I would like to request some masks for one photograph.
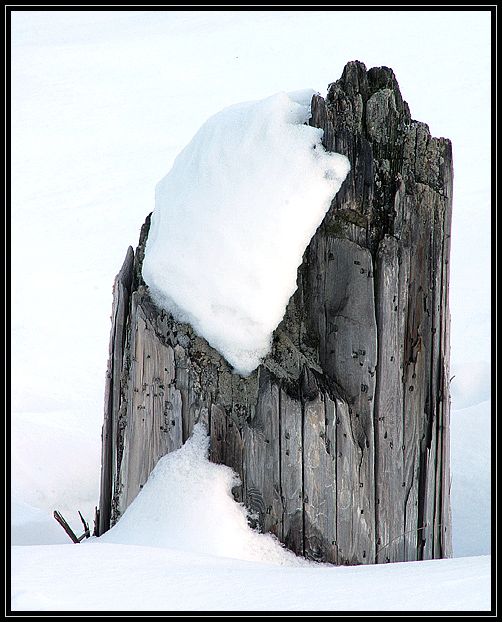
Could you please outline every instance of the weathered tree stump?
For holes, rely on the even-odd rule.
[[[431,136],[426,124],[412,120],[392,71],[384,67],[367,70],[361,62],[347,63],[340,80],[330,85],[326,99],[313,96],[311,125],[324,129],[324,147],[348,156],[352,169],[307,249],[298,272],[298,286],[273,337],[273,350],[247,379],[233,373],[225,359],[187,325],[154,306],[140,273],[150,218],[146,219],[135,254],[131,247],[115,283],[109,367],[107,374],[99,526],[100,535],[116,522],[140,490],[160,457],[180,447],[200,419],[207,423],[211,438],[211,460],[231,466],[242,481],[234,496],[255,512],[260,530],[273,533],[292,550],[309,558],[341,564],[352,564],[437,558],[451,555],[449,455],[449,311],[448,300],[452,175],[451,143]]]

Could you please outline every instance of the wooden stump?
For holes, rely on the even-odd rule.
[[[233,373],[227,362],[186,324],[180,323],[155,306],[140,275],[150,218],[143,226],[137,251],[130,249],[115,283],[109,365],[106,388],[99,532],[109,529],[136,496],[161,456],[182,446],[198,420],[206,421],[211,437],[210,459],[233,467],[243,482],[233,493],[255,513],[258,528],[273,533],[292,550],[313,559],[342,564],[353,564],[438,558],[451,555],[449,480],[449,312],[448,301],[452,176],[451,146],[449,140],[433,138],[425,124],[412,120],[392,71],[348,62],[340,80],[330,85],[326,99],[313,96],[311,125],[324,129],[324,147],[348,156],[352,169],[309,245],[298,271],[297,290],[290,300],[282,322],[274,333],[272,351],[248,379]]]

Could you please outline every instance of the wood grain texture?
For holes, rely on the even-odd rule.
[[[282,529],[281,540],[295,553],[303,555],[304,551],[303,492],[304,488],[303,479],[303,430],[302,405],[300,401],[292,398],[281,388],[280,393],[280,470],[282,501]]]
[[[313,400],[304,404],[303,434],[304,444],[303,466],[304,476],[304,553],[307,557],[321,561],[336,562],[336,492],[335,459],[330,450],[335,449],[329,440],[333,439],[334,415],[333,403],[328,418],[325,408],[324,397],[321,393]]]
[[[98,534],[104,533],[111,527],[111,500],[113,495],[114,479],[116,474],[117,432],[118,413],[120,408],[120,398],[122,363],[124,354],[126,323],[130,312],[129,303],[132,280],[132,273],[134,254],[133,247],[129,247],[122,267],[115,279],[113,290],[113,300],[108,364],[105,383],[104,420],[102,431],[102,453],[99,521],[97,525]]]
[[[451,548],[449,449],[449,318],[448,295],[452,184],[451,144],[445,139],[432,137],[426,124],[413,120],[391,69],[383,67],[367,70],[361,62],[347,63],[341,78],[329,86],[327,97],[313,96],[310,124],[323,129],[324,148],[347,155],[352,168],[306,251],[297,275],[297,288],[273,337],[271,352],[249,377],[243,378],[189,325],[179,322],[152,303],[140,272],[150,223],[146,220],[134,258],[129,256],[115,284],[103,440],[100,532],[107,530],[134,499],[160,456],[182,445],[198,421],[205,423],[211,438],[210,460],[231,466],[241,479],[233,495],[249,507],[253,526],[272,533],[295,552],[314,559],[340,564],[379,563],[450,556]]]

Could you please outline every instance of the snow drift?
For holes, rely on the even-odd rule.
[[[343,567],[321,565],[297,568],[211,557],[151,547],[102,543],[98,541],[75,546],[58,546],[14,547],[12,558],[12,607],[14,611],[87,611],[87,618],[96,617],[96,611],[135,611],[147,616],[149,611],[159,611],[164,618],[174,611],[215,612],[266,611],[270,612],[291,611],[305,612],[303,617],[309,617],[313,611],[324,612],[326,617],[335,617],[343,611],[377,611],[410,611],[437,611],[488,611],[490,607],[490,556],[374,565]]]
[[[174,314],[178,320],[189,322],[242,375],[249,375],[269,351],[272,333],[281,320],[290,297],[296,289],[297,268],[301,264],[303,252],[317,229],[350,168],[347,158],[339,154],[326,152],[321,142],[323,130],[308,126],[313,90],[306,90],[288,94],[281,92],[262,100],[233,105],[210,118],[176,159],[171,170],[156,186],[156,200],[143,265],[143,276],[156,303]]]
[[[194,426],[193,434],[181,448],[162,457],[150,475],[142,490],[113,528],[100,537],[100,542],[158,547],[187,551],[192,553],[295,566],[309,565],[308,561],[297,557],[285,548],[271,534],[261,534],[251,529],[247,522],[247,511],[243,505],[236,502],[230,491],[239,482],[238,477],[228,466],[211,463],[208,459],[209,437],[203,424],[199,423]]]
[[[11,477],[12,495],[11,524],[12,544],[47,544],[72,542],[53,518],[53,511],[57,509],[62,512],[70,525],[80,534],[83,527],[76,511],[80,510],[91,524],[99,496],[100,448],[95,439],[100,437],[98,431],[76,413],[69,411],[14,413],[11,420],[12,473]]]
[[[452,475],[451,492],[453,550],[455,557],[459,557],[490,554],[491,548],[491,434],[491,399],[479,404],[459,410],[454,410],[451,415],[451,471]]]

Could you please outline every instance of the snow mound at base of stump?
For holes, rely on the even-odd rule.
[[[234,500],[231,490],[239,481],[237,475],[227,466],[208,461],[209,437],[203,424],[199,423],[194,426],[193,434],[180,449],[162,457],[157,464],[140,492],[114,527],[99,538],[100,542],[138,545],[159,547],[230,558],[292,566],[310,565],[308,561],[297,557],[285,548],[271,534],[261,534],[249,527],[246,508]]]

